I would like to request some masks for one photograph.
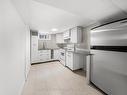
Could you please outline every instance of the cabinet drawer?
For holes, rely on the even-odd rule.
[[[48,54],[41,54],[37,57],[39,57],[39,59],[51,59],[51,56]]]
[[[39,50],[38,53],[50,53],[50,50]]]

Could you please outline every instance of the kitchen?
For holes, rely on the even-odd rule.
[[[127,95],[127,0],[0,0],[0,58],[0,76],[0,95]]]
[[[52,34],[42,33],[40,32],[42,31],[32,31],[31,29],[31,54],[32,64],[37,64],[43,62],[56,61],[60,61],[60,63],[72,70],[85,69],[86,59],[86,55],[77,51],[81,48],[83,48],[84,41],[83,36],[85,36],[83,32],[83,27],[79,26],[76,27],[72,28],[65,31],[61,33]],[[89,51],[88,52],[89,54]]]
[[[92,49],[87,49],[85,46],[87,40],[86,39],[84,40],[85,37],[88,36],[84,27],[79,26],[71,28],[65,31],[60,33],[50,34],[45,34],[36,32],[39,36],[37,34],[36,36],[38,42],[40,38],[40,33],[42,35],[41,36],[54,36],[55,40],[54,46],[52,42],[51,44],[55,47],[49,48],[48,43],[43,44],[42,48],[37,52],[43,52],[40,54],[48,55],[47,60],[42,60],[47,57],[42,57],[38,61],[34,63],[34,59],[32,64],[42,64],[52,62],[59,61],[59,64],[70,70],[74,73],[79,70],[85,71],[84,74],[86,77],[87,85],[92,85],[98,88],[95,89],[99,89],[101,93],[111,95],[120,95],[121,92],[123,94],[121,95],[125,95],[126,91],[126,79],[124,75],[125,75],[126,67],[126,54],[127,48],[126,44],[127,44],[126,40],[127,34],[126,32],[127,28],[126,29],[127,23],[127,18],[107,23],[103,25],[97,26],[91,29],[91,42],[90,47]],[[36,47],[37,51],[40,47],[38,47],[39,45]],[[123,78],[121,82],[118,78]],[[33,56],[35,56],[35,52],[33,52]],[[114,58],[115,60],[114,61],[110,58]],[[111,66],[116,66],[114,67],[109,67]],[[118,87],[121,86],[121,89]],[[106,74],[106,76],[104,75],[102,74]],[[49,38],[48,37],[45,37],[45,38]],[[49,39],[52,40],[53,42],[53,39]],[[36,42],[39,44],[37,41],[34,42]],[[50,38],[52,38],[53,37],[49,37]],[[119,75],[116,74],[119,73]],[[111,78],[112,80],[109,79]]]

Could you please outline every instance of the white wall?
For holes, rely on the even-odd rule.
[[[27,26],[24,24],[16,10],[12,4],[10,0],[0,0],[0,95],[21,95],[22,88],[24,84],[25,80],[25,75],[26,68],[28,68],[27,71],[27,73],[29,68],[27,67],[25,66],[28,66],[30,62],[29,45],[29,33],[30,33]]]
[[[31,19],[31,8],[30,3],[31,5],[31,0],[11,0],[17,11],[21,17],[24,22],[24,23],[29,24],[31,23],[29,23]]]

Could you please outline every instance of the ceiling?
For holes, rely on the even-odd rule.
[[[34,1],[32,1],[31,4],[31,18],[30,22],[32,30],[33,29],[37,29],[42,32],[46,32],[53,33],[52,29],[55,28],[59,30],[57,31],[53,31],[56,32],[62,32],[67,29],[71,27],[82,25],[80,26],[84,26],[91,23],[92,20],[89,18],[84,18],[83,16],[74,14],[72,13],[59,8],[58,8],[45,4]]]
[[[21,6],[24,7],[28,10],[29,8],[29,11],[25,13],[27,13],[27,20],[29,19],[28,23],[31,29],[36,30],[43,32],[53,33],[58,32],[62,32],[72,27],[79,26],[87,26],[92,24],[96,22],[100,22],[103,23],[116,20],[119,19],[127,17],[127,0],[24,0],[24,4],[22,3],[21,2],[21,0],[12,0],[16,2],[20,1],[20,2],[19,5],[17,7],[19,12],[20,11],[21,11],[21,15],[25,15],[23,13],[25,10],[23,7],[22,9]],[[54,28],[58,29],[59,30],[54,32],[50,30]],[[25,2],[27,1],[27,5]],[[20,5],[20,9],[19,7],[18,9],[19,6]],[[29,5],[28,2],[29,1]],[[22,10],[24,9],[24,11]]]

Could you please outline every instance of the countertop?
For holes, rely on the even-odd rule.
[[[70,52],[77,53],[85,55],[85,56],[90,55],[91,55],[90,50],[86,49],[76,48],[75,51],[67,51]]]
[[[87,49],[77,48],[75,48],[75,51],[68,51],[67,48],[47,48],[45,49],[39,49],[39,51],[44,50],[52,50],[63,49],[68,52],[78,53],[79,54],[83,54],[84,56],[91,55],[93,55],[89,52],[91,51]]]
[[[43,49],[37,49],[40,50],[53,50],[62,49],[60,48],[47,48]]]

